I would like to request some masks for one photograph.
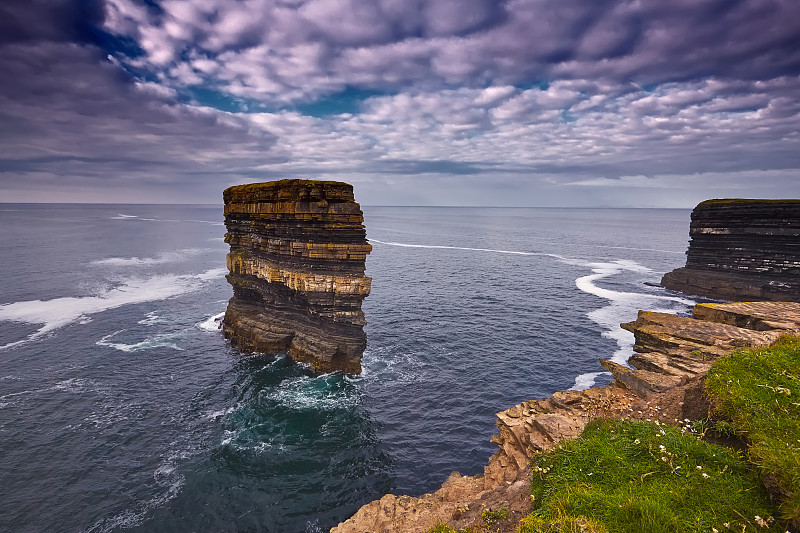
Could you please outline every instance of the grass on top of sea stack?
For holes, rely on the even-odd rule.
[[[745,438],[749,446],[748,457],[761,471],[764,480],[772,492],[779,495],[782,500],[780,510],[784,518],[790,519],[796,525],[800,520],[800,337],[783,337],[768,348],[739,351],[716,362],[708,374],[705,386],[720,413],[730,420],[734,430]]]
[[[734,450],[703,441],[689,431],[649,422],[613,420],[595,420],[588,425],[579,439],[565,442],[552,452],[539,454],[532,461],[532,485],[533,513],[520,522],[519,533],[558,532],[627,532],[631,533],[757,531],[781,531],[771,516],[774,512],[765,490],[745,460]]]

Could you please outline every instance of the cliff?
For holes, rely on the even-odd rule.
[[[511,515],[499,531],[516,531],[516,522],[530,511],[530,460],[536,453],[553,449],[561,440],[577,438],[591,419],[603,418],[654,420],[675,425],[685,419],[695,420],[708,417],[710,405],[701,385],[705,375],[715,359],[737,348],[767,346],[783,334],[800,334],[800,303],[776,302],[751,302],[726,304],[709,303],[696,305],[691,318],[641,310],[636,321],[621,326],[634,333],[636,354],[629,361],[633,369],[607,361],[600,361],[615,376],[615,382],[608,386],[576,391],[557,392],[548,399],[527,401],[497,414],[498,434],[490,438],[499,448],[491,458],[482,475],[468,476],[453,473],[438,491],[418,497],[387,495],[362,507],[353,517],[333,528],[332,533],[423,533],[442,522],[459,529],[480,523],[482,510],[506,507]]]
[[[717,299],[740,300],[746,299],[759,300],[793,301],[800,300],[800,200],[761,200],[725,199],[703,201],[692,211],[686,266],[665,274],[661,283],[666,288],[690,294]]]
[[[331,181],[284,180],[230,187],[223,192],[226,230],[225,240],[231,247],[227,256],[228,278],[234,293],[228,305],[222,324],[224,336],[241,350],[270,353],[287,352],[293,360],[309,363],[317,372],[343,371],[356,374],[361,372],[361,357],[366,346],[365,319],[360,305],[370,291],[371,279],[365,276],[365,260],[371,249],[366,237],[362,213],[349,184]]]

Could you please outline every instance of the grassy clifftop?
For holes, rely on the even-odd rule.
[[[675,426],[641,421],[599,420],[589,423],[579,439],[563,442],[555,449],[532,458],[532,512],[518,524],[499,524],[489,520],[461,532],[495,531],[524,533],[685,532],[771,532],[799,531],[800,522],[800,338],[784,337],[768,348],[738,351],[717,361],[707,375],[706,389],[717,411],[712,420],[682,421]],[[707,441],[707,435],[734,437],[736,448]],[[443,524],[435,529],[436,533],[454,532]]]
[[[742,351],[718,361],[707,374],[706,387],[721,414],[730,420],[734,430],[745,438],[749,445],[747,453],[749,459],[758,469],[766,485],[780,500],[780,510],[783,517],[792,521],[795,528],[800,527],[800,338],[784,337],[767,349]]]

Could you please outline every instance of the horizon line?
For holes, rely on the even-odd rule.
[[[559,205],[554,206],[532,205],[528,206],[508,205],[424,205],[402,204],[358,204],[362,207],[419,208],[469,208],[492,209],[693,209],[694,206],[690,207],[618,206],[603,205],[591,206],[581,206]],[[192,206],[215,207],[224,207],[224,203],[183,203],[179,202],[173,203],[120,202],[9,202],[0,201],[0,205],[94,205],[99,206],[103,205],[148,206]]]

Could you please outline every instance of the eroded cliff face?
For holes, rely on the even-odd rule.
[[[686,266],[666,274],[661,281],[664,287],[690,294],[719,299],[795,301],[800,300],[800,200],[759,200],[727,199],[702,202],[692,212],[690,230],[691,241],[687,253]]]
[[[463,476],[454,472],[438,491],[418,497],[387,495],[362,507],[355,515],[332,529],[330,533],[424,533],[441,522],[458,529],[481,524],[481,511],[506,507],[511,515],[496,531],[516,532],[516,524],[530,509],[530,461],[535,454],[552,449],[564,440],[577,438],[591,419],[603,418],[651,420],[677,425],[684,419],[696,420],[709,417],[710,404],[701,384],[714,360],[738,348],[767,346],[784,334],[800,335],[800,303],[782,302],[750,302],[745,303],[709,303],[696,305],[691,318],[641,310],[636,320],[621,326],[635,335],[634,355],[629,361],[633,368],[600,360],[616,379],[611,385],[583,390],[557,392],[547,399],[527,401],[496,414],[499,433],[490,438],[499,448],[485,467],[483,475]]]
[[[370,251],[359,203],[355,203],[352,186],[342,182],[306,180],[283,180],[230,187],[224,191],[226,235],[225,240],[230,246],[227,262],[229,273],[227,278],[234,291],[222,323],[223,335],[241,350],[271,353],[288,352],[293,360],[309,363],[316,372],[343,371],[354,374],[361,373],[361,357],[366,346],[365,317],[360,305],[371,290],[371,278],[365,276],[365,260]]]

